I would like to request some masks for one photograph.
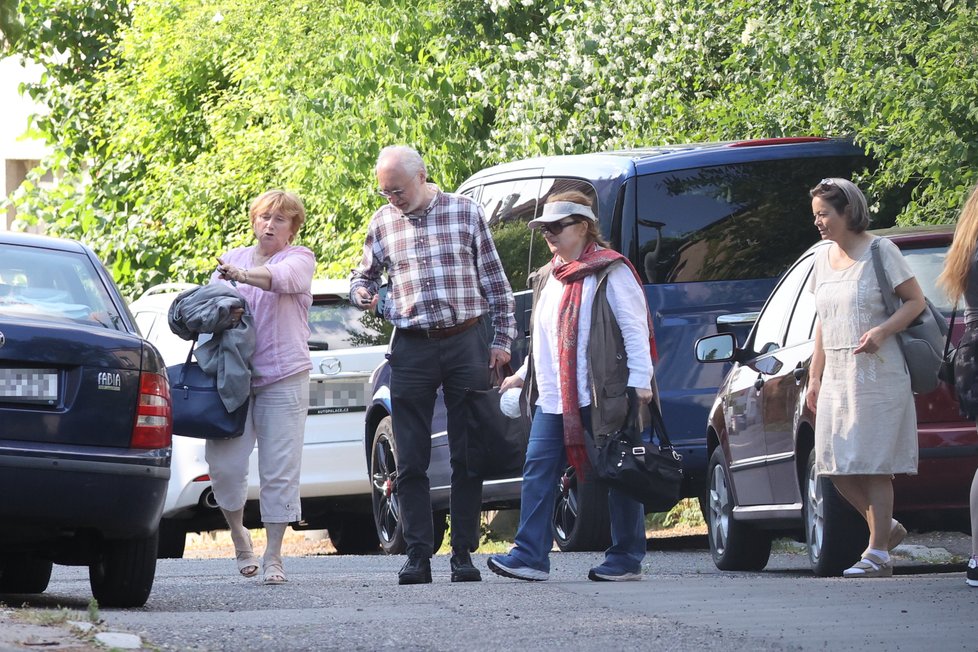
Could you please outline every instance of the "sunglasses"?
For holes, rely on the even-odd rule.
[[[546,233],[557,236],[565,229],[575,224],[579,223],[579,220],[569,220],[567,221],[561,221],[544,224],[540,226],[540,230]]]

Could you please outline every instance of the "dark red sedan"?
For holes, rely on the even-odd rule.
[[[704,503],[713,560],[721,570],[760,570],[767,564],[773,536],[791,536],[807,544],[813,573],[823,576],[837,575],[859,558],[868,537],[865,523],[837,493],[827,478],[817,479],[814,470],[814,416],[805,405],[807,373],[814,346],[815,297],[804,289],[818,248],[830,244],[822,241],[807,250],[785,274],[761,311],[745,344],[740,348],[731,334],[720,334],[700,339],[695,348],[699,362],[733,362],[719,390],[708,420],[708,481]],[[949,388],[943,384],[931,394],[915,395],[919,441],[919,473],[915,476],[897,476],[895,483],[895,516],[909,528],[968,530],[969,489],[978,461],[978,435],[975,424],[962,418]],[[898,244],[928,298],[950,318],[953,306],[935,284],[953,235],[952,225],[877,232]],[[956,323],[954,337],[962,328]]]

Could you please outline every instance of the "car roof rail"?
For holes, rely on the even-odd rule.
[[[746,147],[774,145],[798,143],[819,142],[830,140],[828,137],[782,137],[780,138],[764,138],[733,142],[728,145],[730,147]]]
[[[140,299],[151,296],[170,292],[183,291],[199,287],[197,284],[182,282],[169,282],[156,285],[149,288],[139,297]]]

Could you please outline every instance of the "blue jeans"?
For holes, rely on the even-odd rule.
[[[559,479],[567,466],[563,438],[563,426],[562,415],[546,414],[537,407],[532,423],[522,481],[520,521],[513,548],[510,555],[529,567],[546,572],[550,570],[549,553],[553,545],[552,522]],[[611,526],[612,544],[605,552],[605,563],[613,568],[629,571],[639,571],[646,549],[643,504],[609,488],[608,501]],[[590,424],[590,406],[581,409],[581,418],[585,424]]]

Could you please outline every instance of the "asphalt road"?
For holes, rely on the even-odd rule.
[[[585,579],[589,567],[601,560],[598,553],[554,553],[550,581],[534,584],[500,578],[484,569],[483,583],[450,584],[447,556],[434,558],[434,584],[398,587],[395,575],[404,557],[370,556],[315,556],[287,558],[288,585],[268,586],[236,576],[231,560],[206,559],[160,560],[153,592],[145,608],[134,610],[102,610],[104,629],[140,634],[145,646],[165,650],[525,650],[548,649],[593,650],[932,650],[978,650],[978,590],[965,586],[962,565],[911,554],[901,555],[893,579],[861,580],[811,577],[805,556],[789,550],[774,554],[767,569],[759,573],[726,573],[716,570],[706,550],[650,550],[643,582],[597,583]],[[90,595],[86,569],[57,567],[47,594],[18,600],[40,608],[59,606],[85,611]],[[485,555],[475,555],[477,566],[485,568]],[[7,595],[7,604],[20,604]]]

